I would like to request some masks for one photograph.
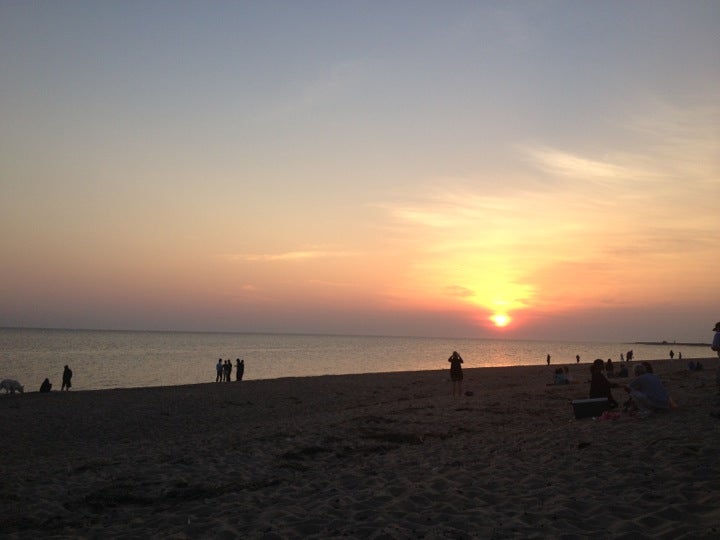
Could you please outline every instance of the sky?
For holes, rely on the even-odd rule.
[[[714,322],[720,321],[720,285],[720,1],[366,1],[0,1],[0,326],[25,327],[262,332],[603,341],[711,341]]]

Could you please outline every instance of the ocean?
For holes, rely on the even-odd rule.
[[[551,365],[576,364],[575,356],[580,355],[582,364],[589,364],[596,358],[619,360],[621,354],[633,348],[635,360],[667,359],[670,349],[683,353],[684,359],[709,357],[711,352],[707,347],[618,343],[597,343],[400,337],[170,332],[106,331],[0,328],[0,378],[18,379],[29,391],[36,391],[47,376],[55,389],[60,389],[63,367],[68,364],[73,371],[73,390],[88,390],[192,384],[214,381],[216,360],[243,358],[245,363],[245,380],[348,374],[447,369],[449,355],[456,350],[463,356],[465,368],[546,364],[546,355],[551,354]]]

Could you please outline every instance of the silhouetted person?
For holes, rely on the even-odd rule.
[[[72,385],[71,381],[73,373],[71,369],[65,364],[62,378],[62,382],[61,391],[65,390],[69,391]]]
[[[222,381],[223,371],[223,363],[221,358],[217,361],[216,368],[216,382],[220,382]]]
[[[675,354],[673,350],[670,350],[669,355],[669,356],[671,360],[674,358],[674,354]]]
[[[455,350],[447,361],[451,363],[450,372],[453,389],[453,396],[457,395],[462,396],[462,384],[463,376],[462,367],[463,359]]]
[[[547,363],[548,367],[550,365],[551,357],[549,353],[546,358]]]
[[[242,381],[242,380],[244,373],[244,360],[236,359],[236,381]]]
[[[580,355],[576,355],[576,363],[579,364],[580,360]]]
[[[607,376],[609,377],[613,377],[614,375],[614,366],[612,361],[609,357],[606,364],[606,368]]]
[[[602,359],[596,359],[591,366],[591,376],[592,374],[589,396],[591,398],[607,398],[610,408],[614,408],[618,406],[617,401],[612,397],[611,388],[618,386],[609,382],[602,372],[605,364]]]
[[[670,409],[671,405],[670,399],[665,388],[660,380],[655,374],[646,372],[645,363],[635,365],[634,370],[636,377],[626,388],[631,397],[634,404],[638,409],[641,415],[647,415],[653,412],[666,410]]]
[[[47,377],[45,379],[41,385],[40,390],[38,390],[42,393],[46,393],[51,391],[52,385]]]

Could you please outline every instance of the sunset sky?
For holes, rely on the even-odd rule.
[[[607,341],[646,340],[710,341],[720,307],[720,1],[485,1],[256,1],[29,2],[0,0],[0,326],[80,328],[323,333]]]

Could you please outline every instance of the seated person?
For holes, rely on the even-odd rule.
[[[642,415],[647,415],[659,411],[664,411],[669,410],[671,405],[669,396],[658,376],[646,371],[646,367],[642,364],[637,364],[634,370],[636,377],[626,388],[634,404]]]
[[[553,383],[548,383],[548,385],[563,385],[568,383],[562,368],[560,366],[554,370],[554,376]]]
[[[52,385],[49,380],[50,379],[46,378],[41,385],[40,390],[41,393],[51,392]]]
[[[623,363],[620,367],[619,371],[617,376],[622,378],[630,376],[629,375],[628,370],[626,365],[624,364]]]
[[[610,408],[614,408],[618,407],[618,403],[613,397],[610,389],[619,385],[612,383],[611,384],[603,374],[604,364],[603,359],[596,359],[591,366],[591,384],[589,396],[591,398],[607,398]]]

